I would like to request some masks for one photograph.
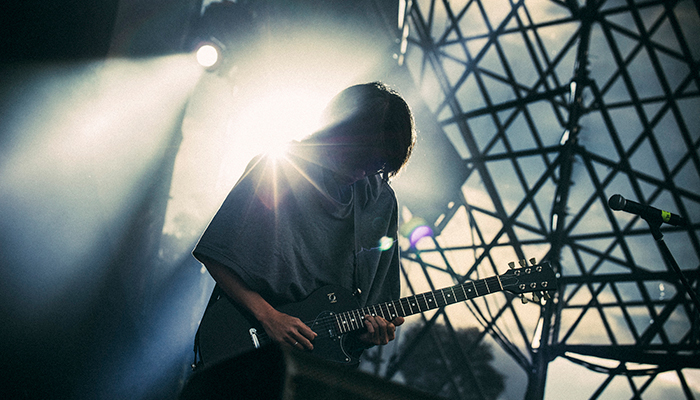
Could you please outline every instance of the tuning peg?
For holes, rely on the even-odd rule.
[[[537,258],[532,257],[534,258],[530,258],[529,261],[533,267],[534,266],[537,264],[536,259]]]
[[[520,261],[519,259],[519,263],[521,267],[526,267],[527,265],[527,261],[525,259],[521,259]]]
[[[550,300],[551,298],[551,297],[547,291],[544,291],[543,294],[544,299],[546,300]]]
[[[533,293],[533,302],[538,303],[540,302],[540,298],[539,297],[537,294],[538,293]]]
[[[511,269],[515,269],[515,263],[512,261],[508,263],[509,268]]]
[[[524,304],[528,303],[528,301],[526,297],[525,298],[524,294],[521,294],[520,296],[522,303],[523,304]]]

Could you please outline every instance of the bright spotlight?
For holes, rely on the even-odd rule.
[[[206,42],[199,46],[196,52],[196,57],[197,61],[200,65],[206,69],[211,71],[216,69],[221,63],[223,56],[221,47],[211,42]]]

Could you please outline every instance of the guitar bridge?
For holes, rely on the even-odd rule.
[[[251,337],[251,339],[255,348],[258,349],[260,348],[260,343],[258,338],[257,331],[255,328],[250,328],[249,331],[249,333]]]

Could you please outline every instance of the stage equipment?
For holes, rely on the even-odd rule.
[[[195,53],[197,62],[208,71],[214,71],[219,67],[223,59],[223,46],[217,43],[217,41],[215,40],[202,42],[196,50]]]
[[[437,397],[349,368],[325,361],[303,352],[271,345],[222,362],[197,372],[190,378],[180,395],[179,400],[221,399],[300,400],[330,399],[339,400],[420,400],[439,399]]]
[[[700,165],[697,149],[698,110],[696,35],[689,32],[700,25],[700,15],[694,2],[653,0],[616,3],[593,1],[512,2],[510,7],[492,1],[456,2],[402,2],[397,33],[397,58],[407,67],[418,89],[461,158],[455,168],[467,168],[467,176],[446,204],[455,204],[440,223],[433,240],[421,240],[418,251],[402,252],[407,287],[427,285],[438,279],[467,280],[497,268],[498,261],[528,254],[551,262],[559,277],[560,290],[539,314],[512,307],[508,300],[465,303],[471,313],[454,313],[449,308],[433,320],[477,322],[510,358],[505,359],[528,377],[521,399],[538,400],[548,397],[567,397],[573,375],[580,380],[576,390],[582,397],[697,398],[692,383],[700,346],[700,323],[693,303],[664,259],[665,245],[649,246],[637,218],[619,220],[606,204],[611,194],[628,192],[641,203],[656,203],[668,198],[689,225],[680,228],[663,222],[659,230],[672,234],[674,256],[685,264],[683,272],[697,292],[700,260],[700,225],[689,221],[700,212]],[[400,370],[404,359],[399,353],[386,369],[385,378]],[[510,326],[535,327],[513,330]],[[454,169],[440,165],[439,171]]]
[[[209,71],[217,71],[223,74],[238,62],[247,58],[254,49],[253,43],[257,30],[257,21],[252,14],[249,5],[231,2],[211,3],[194,22],[187,42],[188,51],[194,51],[198,62]]]
[[[684,226],[688,225],[687,221],[682,217],[672,213],[626,199],[620,195],[617,194],[610,197],[608,203],[611,209],[618,211],[623,211],[640,216],[643,219],[650,223],[659,223],[657,224],[666,223],[675,226]]]
[[[684,218],[666,211],[663,211],[647,205],[643,205],[626,199],[620,195],[617,194],[610,197],[608,203],[611,209],[618,211],[625,211],[639,216],[648,222],[652,235],[656,241],[666,263],[677,275],[680,282],[689,296],[693,301],[695,305],[695,319],[700,311],[700,301],[691,284],[686,278],[665,242],[660,227],[664,222],[675,226],[684,226],[689,224]]]

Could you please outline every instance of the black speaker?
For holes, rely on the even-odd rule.
[[[426,400],[439,398],[357,370],[348,368],[298,351],[277,346],[268,346],[262,349],[247,353],[205,368],[194,373],[184,387],[180,395],[179,400],[265,399],[294,400],[318,400],[322,399],[345,400]]]

